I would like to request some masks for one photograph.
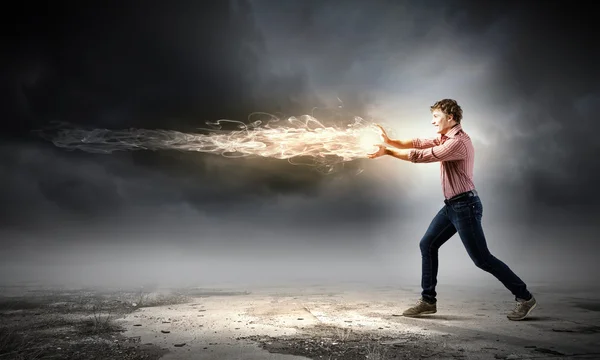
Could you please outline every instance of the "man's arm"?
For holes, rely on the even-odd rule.
[[[430,148],[439,145],[439,139],[437,138],[428,139],[424,138],[423,139],[419,138],[412,139],[388,139],[387,144],[399,149],[410,149],[412,148],[417,149],[421,149]]]
[[[398,149],[386,148],[385,153],[386,154],[402,160],[409,161],[416,163],[427,163],[445,161],[451,161],[464,159],[467,153],[466,148],[463,142],[457,139],[449,139],[443,144],[424,149]]]
[[[410,161],[409,157],[411,150],[404,149],[400,149],[386,148],[385,151],[385,155],[388,155],[392,156],[401,160]]]
[[[425,149],[440,145],[440,139],[438,138],[416,138],[412,140],[411,148],[418,149]]]
[[[413,139],[387,139],[389,140],[385,143],[399,149],[408,149],[413,148]]]

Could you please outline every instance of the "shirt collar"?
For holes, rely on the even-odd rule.
[[[450,138],[452,138],[459,133],[462,129],[461,125],[459,124],[457,124],[451,128],[445,135],[445,137]]]

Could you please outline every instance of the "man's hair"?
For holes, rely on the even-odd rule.
[[[463,115],[463,113],[461,108],[455,100],[451,99],[443,99],[438,101],[430,107],[431,113],[435,110],[441,110],[444,114],[449,115],[453,115],[453,119],[458,123],[462,123],[461,122]]]

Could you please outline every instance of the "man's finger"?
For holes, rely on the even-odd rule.
[[[381,125],[377,124],[375,125],[380,129],[382,138],[383,138],[384,141],[386,137],[387,139],[387,134],[385,130]]]

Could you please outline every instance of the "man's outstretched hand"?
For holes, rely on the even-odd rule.
[[[403,140],[391,140],[387,135],[386,131],[378,124],[374,124],[379,128],[381,132],[380,137],[381,135],[382,143],[377,145],[378,149],[377,151],[373,153],[367,154],[367,157],[373,159],[378,158],[385,155],[389,155],[400,160],[411,161],[410,153],[411,155],[410,149],[413,143],[413,139]]]
[[[383,127],[381,125],[377,124],[374,124],[380,129],[381,133],[381,136],[383,144],[389,144],[390,139],[387,134]]]
[[[368,157],[372,159],[380,157],[386,155],[386,145],[388,145],[390,140],[386,132],[382,126],[378,124],[375,124],[379,129],[381,132],[380,137],[381,135],[382,144],[378,144],[378,150],[375,152],[367,155]]]
[[[378,145],[378,150],[374,153],[368,154],[367,156],[372,159],[373,159],[386,155],[386,149],[387,149],[385,145]]]

